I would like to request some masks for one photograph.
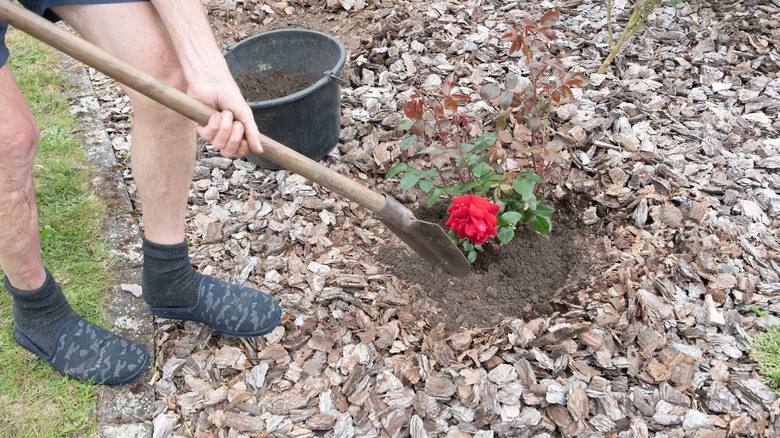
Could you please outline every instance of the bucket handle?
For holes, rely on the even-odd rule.
[[[346,87],[349,83],[345,80],[339,76],[336,75],[331,72],[333,71],[329,71],[325,72],[325,76],[327,76],[336,81],[341,85]]]

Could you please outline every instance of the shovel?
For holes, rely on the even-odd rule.
[[[264,151],[262,156],[365,207],[378,214],[381,221],[406,244],[430,264],[453,276],[466,276],[470,271],[470,265],[463,254],[438,225],[416,219],[412,213],[390,196],[375,192],[281,144],[268,137],[260,135]],[[164,84],[147,74],[126,64],[91,44],[16,4],[9,0],[0,0],[0,19],[148,97],[202,125],[207,124],[209,118],[216,110],[175,89]]]

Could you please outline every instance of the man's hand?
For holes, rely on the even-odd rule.
[[[198,134],[205,140],[211,143],[224,156],[229,158],[244,156],[249,152],[262,153],[259,132],[252,112],[231,75],[225,60],[219,49],[207,19],[203,4],[200,0],[152,0],[170,36],[189,86],[187,92],[196,99],[214,108],[220,112],[210,117],[208,124],[197,129]]]
[[[244,156],[250,151],[260,154],[262,150],[259,132],[255,122],[253,113],[238,91],[231,77],[228,84],[224,84],[221,90],[211,91],[214,87],[191,87],[190,94],[213,107],[222,110],[211,116],[207,125],[197,128],[198,134],[220,152],[222,156],[230,158]]]

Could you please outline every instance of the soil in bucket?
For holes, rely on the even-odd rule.
[[[317,81],[303,74],[278,69],[265,74],[256,72],[250,72],[237,75],[236,82],[244,97],[249,102],[260,102],[280,98],[291,95],[308,87]]]

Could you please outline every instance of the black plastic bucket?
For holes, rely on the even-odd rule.
[[[316,82],[301,91],[276,99],[249,103],[260,131],[269,137],[314,160],[320,160],[334,149],[340,136],[341,100],[340,74],[346,60],[346,52],[342,43],[333,37],[321,32],[303,29],[283,29],[260,33],[248,38],[225,50],[224,56],[234,78],[243,73],[268,73],[279,70],[309,77]],[[246,159],[262,167],[270,169],[280,169],[280,166],[256,154],[250,152]]]

